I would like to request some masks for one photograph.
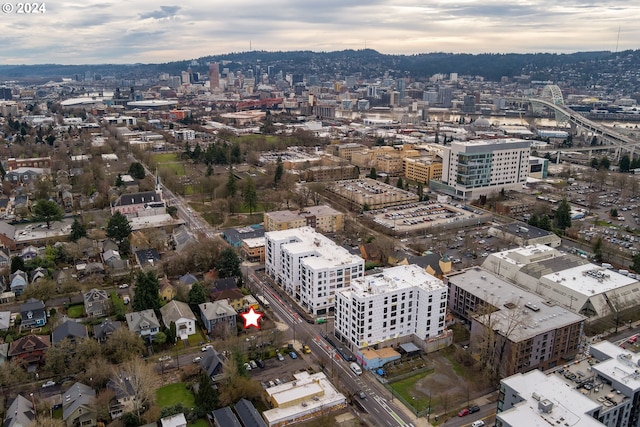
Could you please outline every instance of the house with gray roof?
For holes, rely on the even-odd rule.
[[[84,427],[93,427],[97,426],[97,415],[95,391],[89,386],[76,381],[63,395],[63,411],[62,418],[67,427],[83,426]]]
[[[17,270],[10,275],[9,281],[10,285],[9,285],[11,292],[18,296],[22,294],[29,283],[27,273],[21,270]]]
[[[17,396],[7,410],[7,415],[3,423],[3,427],[25,427],[29,426],[34,422],[36,414],[32,401],[19,394]]]
[[[86,326],[74,320],[68,319],[61,324],[52,331],[52,344],[55,345],[65,339],[67,339],[74,344],[88,337],[88,334]]]
[[[242,425],[229,406],[214,410],[212,413],[213,421],[213,425],[216,427],[242,427]]]
[[[100,324],[94,326],[94,338],[99,342],[105,342],[109,337],[114,332],[122,326],[122,322],[118,321],[113,321],[107,318],[103,320]]]
[[[16,250],[16,243],[15,239],[16,231],[15,227],[3,221],[0,221],[0,243],[5,247],[11,250]]]
[[[130,331],[135,333],[143,338],[147,342],[152,342],[154,336],[160,331],[160,324],[153,309],[150,309],[126,314],[126,320]]]
[[[11,262],[11,257],[10,252],[8,248],[1,247],[0,250],[0,267],[5,267],[10,266]]]
[[[87,316],[95,318],[98,317],[103,317],[109,315],[111,308],[111,304],[107,292],[101,289],[96,289],[94,288],[85,293],[83,297],[84,301],[84,308]]]
[[[0,311],[0,330],[4,331],[9,329],[11,321],[11,312],[9,311]]]
[[[175,323],[177,338],[184,340],[189,339],[187,337],[196,333],[196,317],[189,306],[189,305],[183,302],[175,300],[172,300],[159,309],[160,311],[164,325],[169,329],[171,322]]]
[[[23,329],[35,328],[44,326],[47,322],[47,316],[44,302],[43,301],[32,298],[20,305],[21,327]]]
[[[244,427],[267,427],[265,422],[255,407],[252,402],[242,397],[234,406],[235,411]]]
[[[204,353],[200,362],[201,369],[205,371],[209,376],[213,380],[222,373],[223,365],[223,361],[218,352],[212,347],[208,347]]]
[[[171,238],[175,251],[179,252],[183,250],[192,243],[196,242],[196,238],[194,236],[185,225],[181,225],[175,229],[172,233]]]
[[[227,330],[235,330],[237,313],[235,309],[231,306],[227,300],[221,300],[213,302],[208,302],[199,304],[201,318],[209,334],[213,334],[216,329],[223,328]]]

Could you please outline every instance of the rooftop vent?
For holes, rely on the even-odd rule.
[[[539,401],[538,405],[538,409],[543,412],[547,414],[551,412],[553,407],[553,403],[549,400],[548,399],[544,399]]]

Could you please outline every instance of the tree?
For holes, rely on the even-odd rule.
[[[205,303],[207,299],[205,289],[203,285],[197,282],[192,285],[192,286],[188,294],[188,302],[192,307],[196,307],[200,304]]]
[[[111,363],[118,364],[127,360],[141,355],[144,350],[145,346],[143,339],[138,335],[127,328],[123,327],[115,330],[107,340],[104,346],[104,354]]]
[[[216,267],[219,273],[220,278],[233,277],[241,277],[240,260],[238,256],[235,251],[231,248],[226,248],[222,251],[221,251],[217,262]]]
[[[156,390],[160,383],[159,377],[155,371],[154,366],[139,358],[132,358],[124,363],[118,371],[114,372],[111,383],[114,387],[116,394],[121,393],[132,396],[133,408],[139,418],[144,408],[148,408],[154,403]]]
[[[25,271],[25,263],[23,259],[20,256],[16,255],[11,258],[11,272],[12,274],[19,270],[24,271]]]
[[[625,153],[620,160],[619,167],[620,172],[629,172],[630,170],[631,161],[629,155]]]
[[[598,159],[594,157],[592,158],[591,159],[590,164],[593,169],[598,169],[599,163]]]
[[[36,202],[34,209],[34,218],[39,221],[45,221],[48,229],[52,221],[60,221],[63,217],[63,212],[59,205],[53,200],[49,200],[41,199]]]
[[[404,188],[404,185],[401,177],[399,177],[397,181],[396,186],[397,188],[402,189]]]
[[[594,254],[594,258],[596,262],[602,262],[603,256],[603,239],[600,237],[595,240],[592,246],[592,250]]]
[[[74,218],[74,220],[72,224],[71,229],[70,239],[75,242],[76,241],[83,237],[87,237],[87,233],[86,226],[76,218]]]
[[[125,183],[123,179],[122,180],[122,175],[119,173],[115,182],[115,186],[117,187],[121,187],[125,186]]]
[[[132,177],[140,180],[145,178],[146,173],[145,172],[144,166],[139,162],[135,162],[130,165],[128,172]]]
[[[373,166],[370,170],[368,177],[375,180],[377,179],[377,173],[375,168]]]
[[[277,187],[282,178],[284,174],[284,169],[281,157],[279,156],[277,159],[276,163],[276,167],[274,177],[274,186],[276,186]]]
[[[571,227],[571,220],[570,205],[565,197],[560,203],[558,207],[554,218],[555,226],[559,229],[563,231]]]
[[[256,191],[255,184],[249,176],[245,184],[244,193],[244,200],[245,204],[249,209],[251,216],[253,211],[256,207],[258,202],[258,196]]]
[[[550,219],[548,215],[545,214],[540,217],[539,223],[538,227],[544,230],[551,231],[552,229],[552,224]]]
[[[135,293],[133,299],[132,306],[134,311],[140,311],[148,309],[156,310],[160,308],[159,283],[155,272],[151,270],[144,272],[139,272],[136,277]]]
[[[237,179],[233,173],[234,172],[230,171],[228,177],[226,185],[226,189],[228,197],[234,197],[237,191]]]
[[[195,397],[195,405],[203,410],[207,413],[217,408],[218,408],[219,400],[218,390],[213,387],[211,380],[207,373],[203,371],[200,373],[198,391]]]
[[[640,254],[636,254],[632,259],[633,263],[631,267],[635,273],[640,273]]]
[[[130,249],[129,244],[129,237],[132,231],[131,226],[126,216],[119,212],[117,212],[112,215],[107,224],[106,231],[106,236],[114,240],[118,246],[119,249],[122,254],[128,254]]]
[[[610,166],[610,160],[608,159],[609,158],[605,156],[600,159],[600,163],[599,164],[600,168],[604,170],[608,170]]]

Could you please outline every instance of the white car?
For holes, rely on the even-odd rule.
[[[207,345],[201,348],[202,353],[203,352],[206,352],[209,348],[213,348],[213,346],[211,345]]]
[[[54,381],[50,380],[46,382],[40,387],[45,388],[46,388],[50,387],[55,386],[56,383]]]
[[[119,289],[125,289],[129,287],[129,284],[125,284],[127,283],[119,285]]]
[[[244,363],[244,367],[246,371],[251,371],[252,368],[250,364],[248,363]]]
[[[171,356],[170,355],[166,355],[161,357],[160,356],[159,361],[162,362],[166,361],[171,360]]]
[[[481,427],[485,426],[485,422],[482,420],[476,420],[478,421],[474,421],[471,425],[471,427]]]
[[[203,359],[199,356],[198,356],[193,359],[193,363],[198,363]]]

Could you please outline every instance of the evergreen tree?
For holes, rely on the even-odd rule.
[[[534,213],[531,216],[527,223],[532,226],[535,227],[539,227],[539,219],[538,215]]]
[[[83,237],[86,237],[87,233],[86,226],[76,218],[74,218],[74,220],[72,224],[71,229],[70,239],[75,242],[76,241]]]
[[[608,157],[605,156],[600,159],[600,169],[608,170],[610,167],[610,159],[609,161]]]
[[[594,255],[594,260],[597,262],[602,262],[603,258],[603,239],[600,237],[593,243],[592,248]]]
[[[244,194],[244,200],[245,204],[249,209],[251,216],[258,203],[258,197],[255,186],[253,181],[250,176],[245,183]]]
[[[544,215],[540,217],[539,226],[539,228],[549,231],[553,230],[552,229],[552,224],[550,219],[548,215]]]
[[[115,182],[115,186],[117,187],[121,187],[125,185],[125,184],[122,178],[122,175],[119,173]]]
[[[122,254],[129,254],[129,237],[132,231],[131,226],[127,218],[121,212],[117,212],[112,215],[107,224],[106,231],[106,236],[114,240],[118,246],[119,250]]]
[[[21,257],[16,255],[11,258],[11,272],[12,274],[19,270],[24,271],[25,271],[25,263],[24,261]]]
[[[233,173],[234,172],[230,171],[228,177],[227,183],[226,184],[226,188],[228,197],[234,197],[237,191],[237,179]]]
[[[231,248],[226,248],[220,252],[216,265],[217,269],[221,278],[232,277],[241,277],[240,260],[238,256],[235,251]]]
[[[620,172],[628,172],[630,171],[630,167],[631,161],[629,155],[626,154],[622,156],[622,157],[619,164],[619,168]]]
[[[135,291],[132,306],[134,311],[139,311],[149,309],[156,310],[160,308],[159,283],[155,272],[151,270],[144,272],[139,272],[136,277]]]
[[[146,175],[144,167],[140,162],[135,162],[130,165],[128,172],[133,178],[140,179],[138,180],[144,179],[145,175]]]
[[[51,222],[58,221],[62,220],[63,216],[63,212],[59,205],[53,200],[48,200],[42,199],[37,201],[34,210],[34,218],[39,221],[45,221],[48,229],[50,227]]]
[[[218,390],[213,387],[211,379],[205,371],[201,371],[199,378],[199,382],[198,391],[195,397],[195,406],[207,413],[218,408],[219,401]]]
[[[274,177],[274,185],[277,187],[282,178],[284,174],[284,169],[283,165],[282,160],[279,156],[276,162],[276,167]]]
[[[632,263],[631,267],[635,273],[640,273],[640,253],[632,257],[633,265]]]
[[[404,185],[401,177],[399,177],[396,184],[397,188],[402,189],[404,189]]]
[[[373,166],[370,170],[368,177],[375,180],[377,179],[377,173],[375,168]]]
[[[389,184],[390,183],[390,179],[389,175],[386,175],[385,181],[384,182],[385,184]]]
[[[571,220],[570,205],[565,197],[560,203],[556,212],[554,220],[555,220],[555,226],[559,229],[563,231],[571,227]]]
[[[206,292],[204,286],[196,281],[192,286],[188,294],[188,302],[193,308],[198,306],[198,305],[206,302]]]

